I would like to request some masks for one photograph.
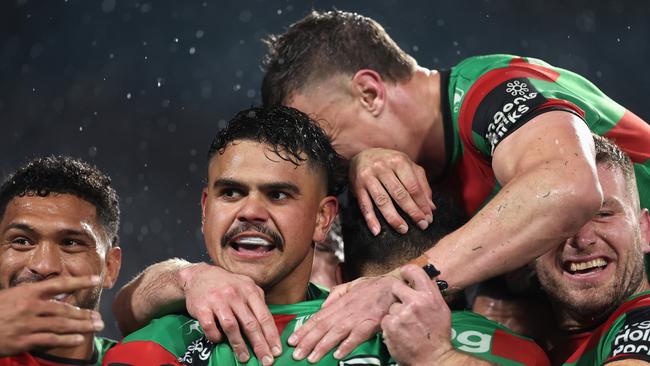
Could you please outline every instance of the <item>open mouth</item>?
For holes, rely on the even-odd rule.
[[[566,261],[563,265],[563,269],[567,272],[573,275],[582,275],[594,273],[599,272],[605,269],[608,265],[608,261],[603,258],[597,258],[587,261]]]
[[[240,236],[231,241],[229,244],[234,250],[241,253],[262,254],[267,253],[275,249],[276,245],[272,242],[262,237],[254,236]]]

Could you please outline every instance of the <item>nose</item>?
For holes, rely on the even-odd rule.
[[[595,225],[590,221],[581,227],[579,231],[575,235],[568,239],[569,245],[577,249],[585,249],[592,245],[596,243],[597,239],[597,235],[595,229]]]
[[[46,278],[58,275],[60,275],[63,269],[62,259],[59,247],[56,243],[47,241],[39,243],[31,255],[28,266],[29,270]]]
[[[242,205],[239,210],[237,214],[237,220],[245,222],[264,222],[269,219],[269,215],[265,200],[260,194],[254,193],[250,193],[246,198],[242,200]]]

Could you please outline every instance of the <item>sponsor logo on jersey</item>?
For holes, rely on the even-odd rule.
[[[494,150],[498,143],[502,140],[525,113],[531,110],[535,101],[539,94],[528,83],[518,80],[513,80],[505,83],[505,91],[507,96],[500,105],[500,107],[492,116],[487,128],[485,136],[491,146],[491,154],[493,154]]]
[[[200,338],[193,341],[188,347],[184,355],[177,360],[181,363],[189,365],[208,365],[209,359],[212,353],[213,347],[214,349],[214,344],[210,341],[204,336]]]
[[[650,309],[643,308],[634,311],[627,314],[624,325],[619,331],[613,341],[612,356],[635,354],[650,355]]]
[[[453,100],[454,108],[453,107],[454,113],[457,113],[461,105],[462,100],[464,96],[465,92],[463,89],[455,88],[455,91]]]
[[[486,353],[490,351],[492,339],[492,335],[474,330],[466,330],[459,333],[453,328],[452,329],[451,340],[455,347],[460,350],[469,353]]]
[[[348,359],[339,361],[338,366],[381,366],[382,364],[381,360],[375,356],[363,355],[365,356],[355,356]]]

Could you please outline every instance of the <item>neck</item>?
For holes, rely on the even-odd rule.
[[[418,142],[418,152],[415,159],[417,163],[423,166],[430,177],[439,175],[444,167],[446,160],[443,118],[441,98],[440,72],[418,67],[413,76],[405,85],[413,100],[407,114],[413,125],[412,141]],[[417,111],[416,115],[413,111]]]
[[[558,322],[557,323],[560,330],[568,332],[577,332],[589,330],[597,326],[603,322],[619,307],[624,303],[626,299],[635,294],[650,290],[650,285],[645,278],[645,272],[644,277],[636,291],[634,291],[626,296],[617,303],[611,305],[607,310],[598,312],[598,314],[579,314],[564,307],[560,304],[553,304]]]
[[[313,253],[307,256],[294,270],[278,282],[264,288],[266,304],[291,304],[301,302],[305,300],[311,272]]]
[[[47,355],[62,358],[80,360],[88,360],[92,357],[94,349],[94,333],[83,334],[84,339],[82,343],[78,346],[69,348],[55,348],[49,349],[42,353]]]

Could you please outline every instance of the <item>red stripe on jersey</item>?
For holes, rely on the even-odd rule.
[[[622,150],[628,154],[631,160],[635,163],[642,163],[650,159],[650,150],[647,148],[650,143],[650,125],[631,112],[626,110],[624,114],[614,127],[603,136],[613,140]]]
[[[541,110],[549,108],[558,108],[567,109],[572,111],[576,113],[583,119],[585,119],[585,112],[579,107],[573,103],[562,99],[547,98],[547,102],[537,107],[535,110]]]
[[[277,327],[278,333],[282,334],[288,323],[294,319],[297,316],[293,314],[279,314],[277,315],[273,315],[274,321]]]
[[[464,152],[459,162],[454,166],[456,175],[461,180],[460,188],[462,197],[462,201],[466,212],[470,216],[476,213],[492,192],[496,184],[496,179],[490,163],[477,152],[470,147],[471,151],[466,147]]]
[[[104,357],[102,365],[109,366],[112,364],[127,365],[150,366],[170,365],[181,366],[182,364],[178,362],[176,356],[167,350],[159,344],[152,341],[132,341],[125,343],[119,343],[108,351]]]
[[[564,363],[575,363],[587,352],[597,346],[604,333],[609,330],[613,323],[622,315],[632,309],[650,306],[650,294],[644,294],[621,305],[607,320],[607,321],[594,330],[589,338],[588,337]]]
[[[532,366],[545,366],[550,365],[549,361],[546,355],[539,346],[532,341],[515,336],[497,328],[493,335],[491,353],[496,356],[513,361]]]
[[[456,166],[456,173],[461,177],[462,187],[462,199],[467,213],[472,216],[483,204],[493,191],[496,184],[496,180],[489,161],[474,147],[472,128],[473,120],[480,103],[491,90],[509,79],[522,77],[543,80],[550,82],[555,82],[560,74],[555,71],[545,67],[528,63],[522,59],[518,58],[511,61],[508,67],[491,70],[480,77],[470,88],[466,95],[459,113],[458,122],[459,134],[464,146],[462,159]],[[578,114],[584,117],[584,112],[574,104],[564,100],[554,99],[548,99],[548,102],[538,108],[545,108],[557,106],[574,110]]]

